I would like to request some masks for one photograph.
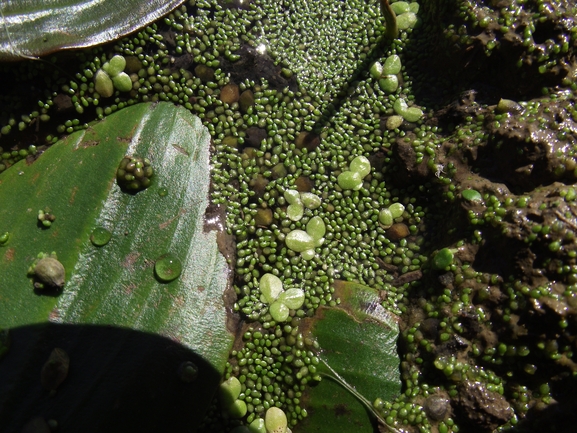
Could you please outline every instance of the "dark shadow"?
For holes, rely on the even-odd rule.
[[[19,433],[28,422],[37,417],[57,421],[59,433],[69,433],[192,432],[197,430],[220,382],[220,374],[204,359],[191,350],[167,338],[130,329],[109,326],[41,324],[10,329],[11,348],[0,362],[0,431],[4,433]],[[64,349],[70,360],[68,375],[54,393],[42,388],[40,372],[54,348]],[[193,362],[198,368],[198,378],[189,384],[180,379],[178,372],[179,366],[186,361]]]

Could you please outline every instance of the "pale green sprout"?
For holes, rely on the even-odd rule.
[[[411,12],[407,12],[397,16],[397,24],[399,29],[401,30],[405,30],[411,28],[413,28],[417,22],[417,16],[415,13]]]
[[[391,3],[391,9],[398,15],[411,11],[409,2],[403,1],[396,1],[398,2]]]
[[[98,94],[102,97],[107,98],[113,95],[114,91],[114,87],[112,81],[110,77],[104,70],[101,69],[96,72],[95,78],[95,89]]]
[[[387,208],[382,209],[379,213],[379,221],[383,226],[385,228],[390,228],[393,224],[395,219],[402,217],[405,207],[400,203],[393,203]]]
[[[399,86],[399,82],[397,76],[395,75],[388,75],[378,81],[380,88],[385,92],[389,94],[393,93],[397,90]]]
[[[251,433],[266,433],[265,420],[262,418],[255,418],[250,424],[248,428]]]
[[[376,80],[378,80],[382,77],[383,73],[383,66],[380,62],[376,61],[371,67],[369,71],[372,78]]]
[[[307,208],[313,210],[318,208],[321,204],[321,199],[318,195],[308,192],[301,192],[300,194],[300,198],[303,205]]]
[[[115,55],[107,62],[103,64],[102,68],[109,76],[113,77],[124,71],[126,65],[126,61],[124,57],[119,55]]]
[[[285,412],[281,409],[273,406],[268,409],[265,415],[265,427],[267,433],[286,433],[287,431],[288,421]]]
[[[387,119],[386,124],[386,128],[389,130],[393,130],[400,127],[402,124],[404,120],[402,116],[398,115],[392,115]]]
[[[260,280],[259,285],[261,292],[261,301],[265,303],[272,304],[278,297],[283,291],[283,285],[281,280],[276,276],[270,273],[267,273],[262,276]]]
[[[337,178],[337,182],[343,190],[359,190],[362,186],[362,178],[358,172],[346,171],[341,172]]]
[[[313,237],[306,232],[302,230],[296,229],[287,234],[285,238],[285,242],[288,248],[296,252],[302,252],[314,248],[315,244]]]
[[[288,319],[289,315],[289,309],[282,301],[278,300],[271,304],[269,308],[269,312],[274,320],[277,322],[284,322]]]
[[[299,308],[303,305],[305,297],[304,291],[300,289],[296,288],[291,288],[283,292],[279,295],[278,300],[283,303],[290,309],[295,309],[295,310]]]
[[[370,162],[365,156],[356,156],[351,163],[349,169],[340,173],[336,181],[343,190],[359,190],[362,186],[364,177],[369,174],[371,169]]]
[[[366,177],[370,172],[371,168],[370,161],[366,157],[361,155],[354,158],[350,165],[349,170],[355,172],[359,173],[362,178]]]
[[[238,399],[242,389],[240,381],[236,377],[232,376],[221,384],[219,390],[219,398],[226,414],[233,418],[241,418],[246,415],[247,409],[246,403],[242,400]]]
[[[394,219],[391,212],[389,208],[384,208],[386,209],[382,209],[379,213],[379,222],[385,227],[383,228],[388,228],[392,226],[394,221]]]
[[[402,64],[399,55],[390,55],[385,61],[383,66],[382,75],[394,75],[398,74],[401,70]]]
[[[422,110],[416,107],[409,107],[404,99],[398,98],[393,105],[393,109],[395,113],[401,116],[409,122],[415,122],[419,120],[423,115]]]
[[[298,191],[294,190],[285,190],[283,194],[284,197],[286,201],[290,204],[301,204],[300,195]]]
[[[404,205],[400,203],[394,203],[389,206],[389,209],[394,219],[398,218],[402,216],[405,209]]]
[[[284,291],[282,281],[273,274],[268,273],[263,275],[259,283],[261,294],[261,302],[270,304],[269,311],[273,319],[277,322],[285,322],[289,317],[290,309],[298,309],[303,305],[305,297],[304,291],[297,288],[292,288]]]
[[[304,208],[315,209],[319,207],[321,203],[321,198],[312,193],[306,192],[299,193],[297,190],[285,190],[283,194],[284,198],[289,204],[287,208],[287,217],[292,221],[299,221],[304,216]]]
[[[290,220],[294,221],[298,221],[303,218],[304,212],[304,206],[301,204],[290,204],[287,208],[287,216]]]
[[[324,241],[324,236],[326,232],[326,227],[324,222],[322,218],[317,215],[309,220],[306,226],[306,231],[312,238],[314,242],[315,247],[321,245]]]
[[[124,57],[119,55],[114,55],[109,61],[104,63],[101,69],[98,70],[95,76],[95,89],[101,97],[107,98],[112,96],[114,92],[114,88],[122,92],[127,92],[132,90],[133,85],[129,75],[123,72],[126,65],[126,61]]]

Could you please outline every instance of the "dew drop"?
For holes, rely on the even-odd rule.
[[[102,227],[96,227],[93,231],[90,237],[90,240],[94,246],[100,247],[106,245],[110,240],[113,234],[108,230]]]
[[[179,277],[181,273],[182,269],[182,265],[180,261],[174,254],[170,253],[166,253],[158,258],[156,261],[154,271],[155,269],[155,274],[158,280],[162,282],[169,282]]]

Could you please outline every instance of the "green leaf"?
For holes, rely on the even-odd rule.
[[[12,347],[17,346],[18,334],[23,325],[46,323],[108,325],[167,337],[215,372],[202,391],[203,397],[194,413],[206,410],[223,371],[233,340],[228,328],[224,297],[227,286],[228,270],[224,257],[218,252],[217,231],[205,231],[204,224],[210,182],[209,155],[210,136],[199,120],[183,108],[168,103],[135,105],[110,116],[86,130],[71,135],[49,148],[43,156],[30,165],[22,161],[0,175],[0,232],[10,231],[10,238],[0,249],[0,328],[11,327]],[[122,193],[115,180],[116,169],[125,154],[149,158],[155,171],[152,186],[135,194]],[[53,290],[35,290],[27,273],[28,267],[39,252],[55,252],[66,270],[66,283],[61,293]],[[166,284],[155,277],[154,266],[156,259],[170,252],[182,262],[181,276]],[[14,365],[39,364],[39,351],[24,352],[10,349],[2,362]],[[99,369],[90,364],[91,374],[104,374],[110,368],[126,369],[125,362],[135,359],[118,355]],[[112,233],[111,241],[99,248],[89,241],[91,232],[97,227],[104,227]],[[56,217],[50,228],[44,229],[37,224],[37,211],[48,206]],[[122,344],[117,342],[108,348],[121,353]],[[22,358],[16,362],[10,361],[14,356]],[[71,370],[75,364],[71,355]]]
[[[0,31],[0,61],[19,60],[23,57],[32,57],[41,56],[61,49],[87,47],[110,41],[126,35],[150,23],[166,14],[181,4],[185,0],[134,0],[112,1],[62,0],[8,0],[1,3],[0,8],[2,15],[2,27]]]
[[[371,403],[377,398],[391,400],[400,393],[401,383],[396,343],[398,336],[396,317],[382,307],[379,292],[363,285],[342,281],[335,281],[334,286],[336,296],[342,300],[337,308],[320,307],[307,325],[311,335],[320,346],[319,355],[345,382]],[[372,421],[366,407],[341,384],[338,380],[334,380],[334,374],[321,362],[317,370],[323,377],[322,381],[307,392],[303,398],[308,412],[308,417],[294,428],[293,432],[335,431],[342,432],[373,432]]]

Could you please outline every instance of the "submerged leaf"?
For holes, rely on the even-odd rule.
[[[396,342],[398,335],[397,318],[382,307],[378,291],[359,284],[342,281],[334,281],[335,295],[342,301],[337,308],[320,307],[305,327],[309,330],[309,336],[320,345],[319,356],[329,367],[319,364],[318,371],[324,377],[321,382],[306,393],[304,398],[309,416],[295,427],[294,432],[325,431],[354,432],[373,432],[371,421],[367,414],[366,406],[346,388],[353,389],[368,402],[373,402],[376,398],[391,399],[400,392],[401,384]]]

